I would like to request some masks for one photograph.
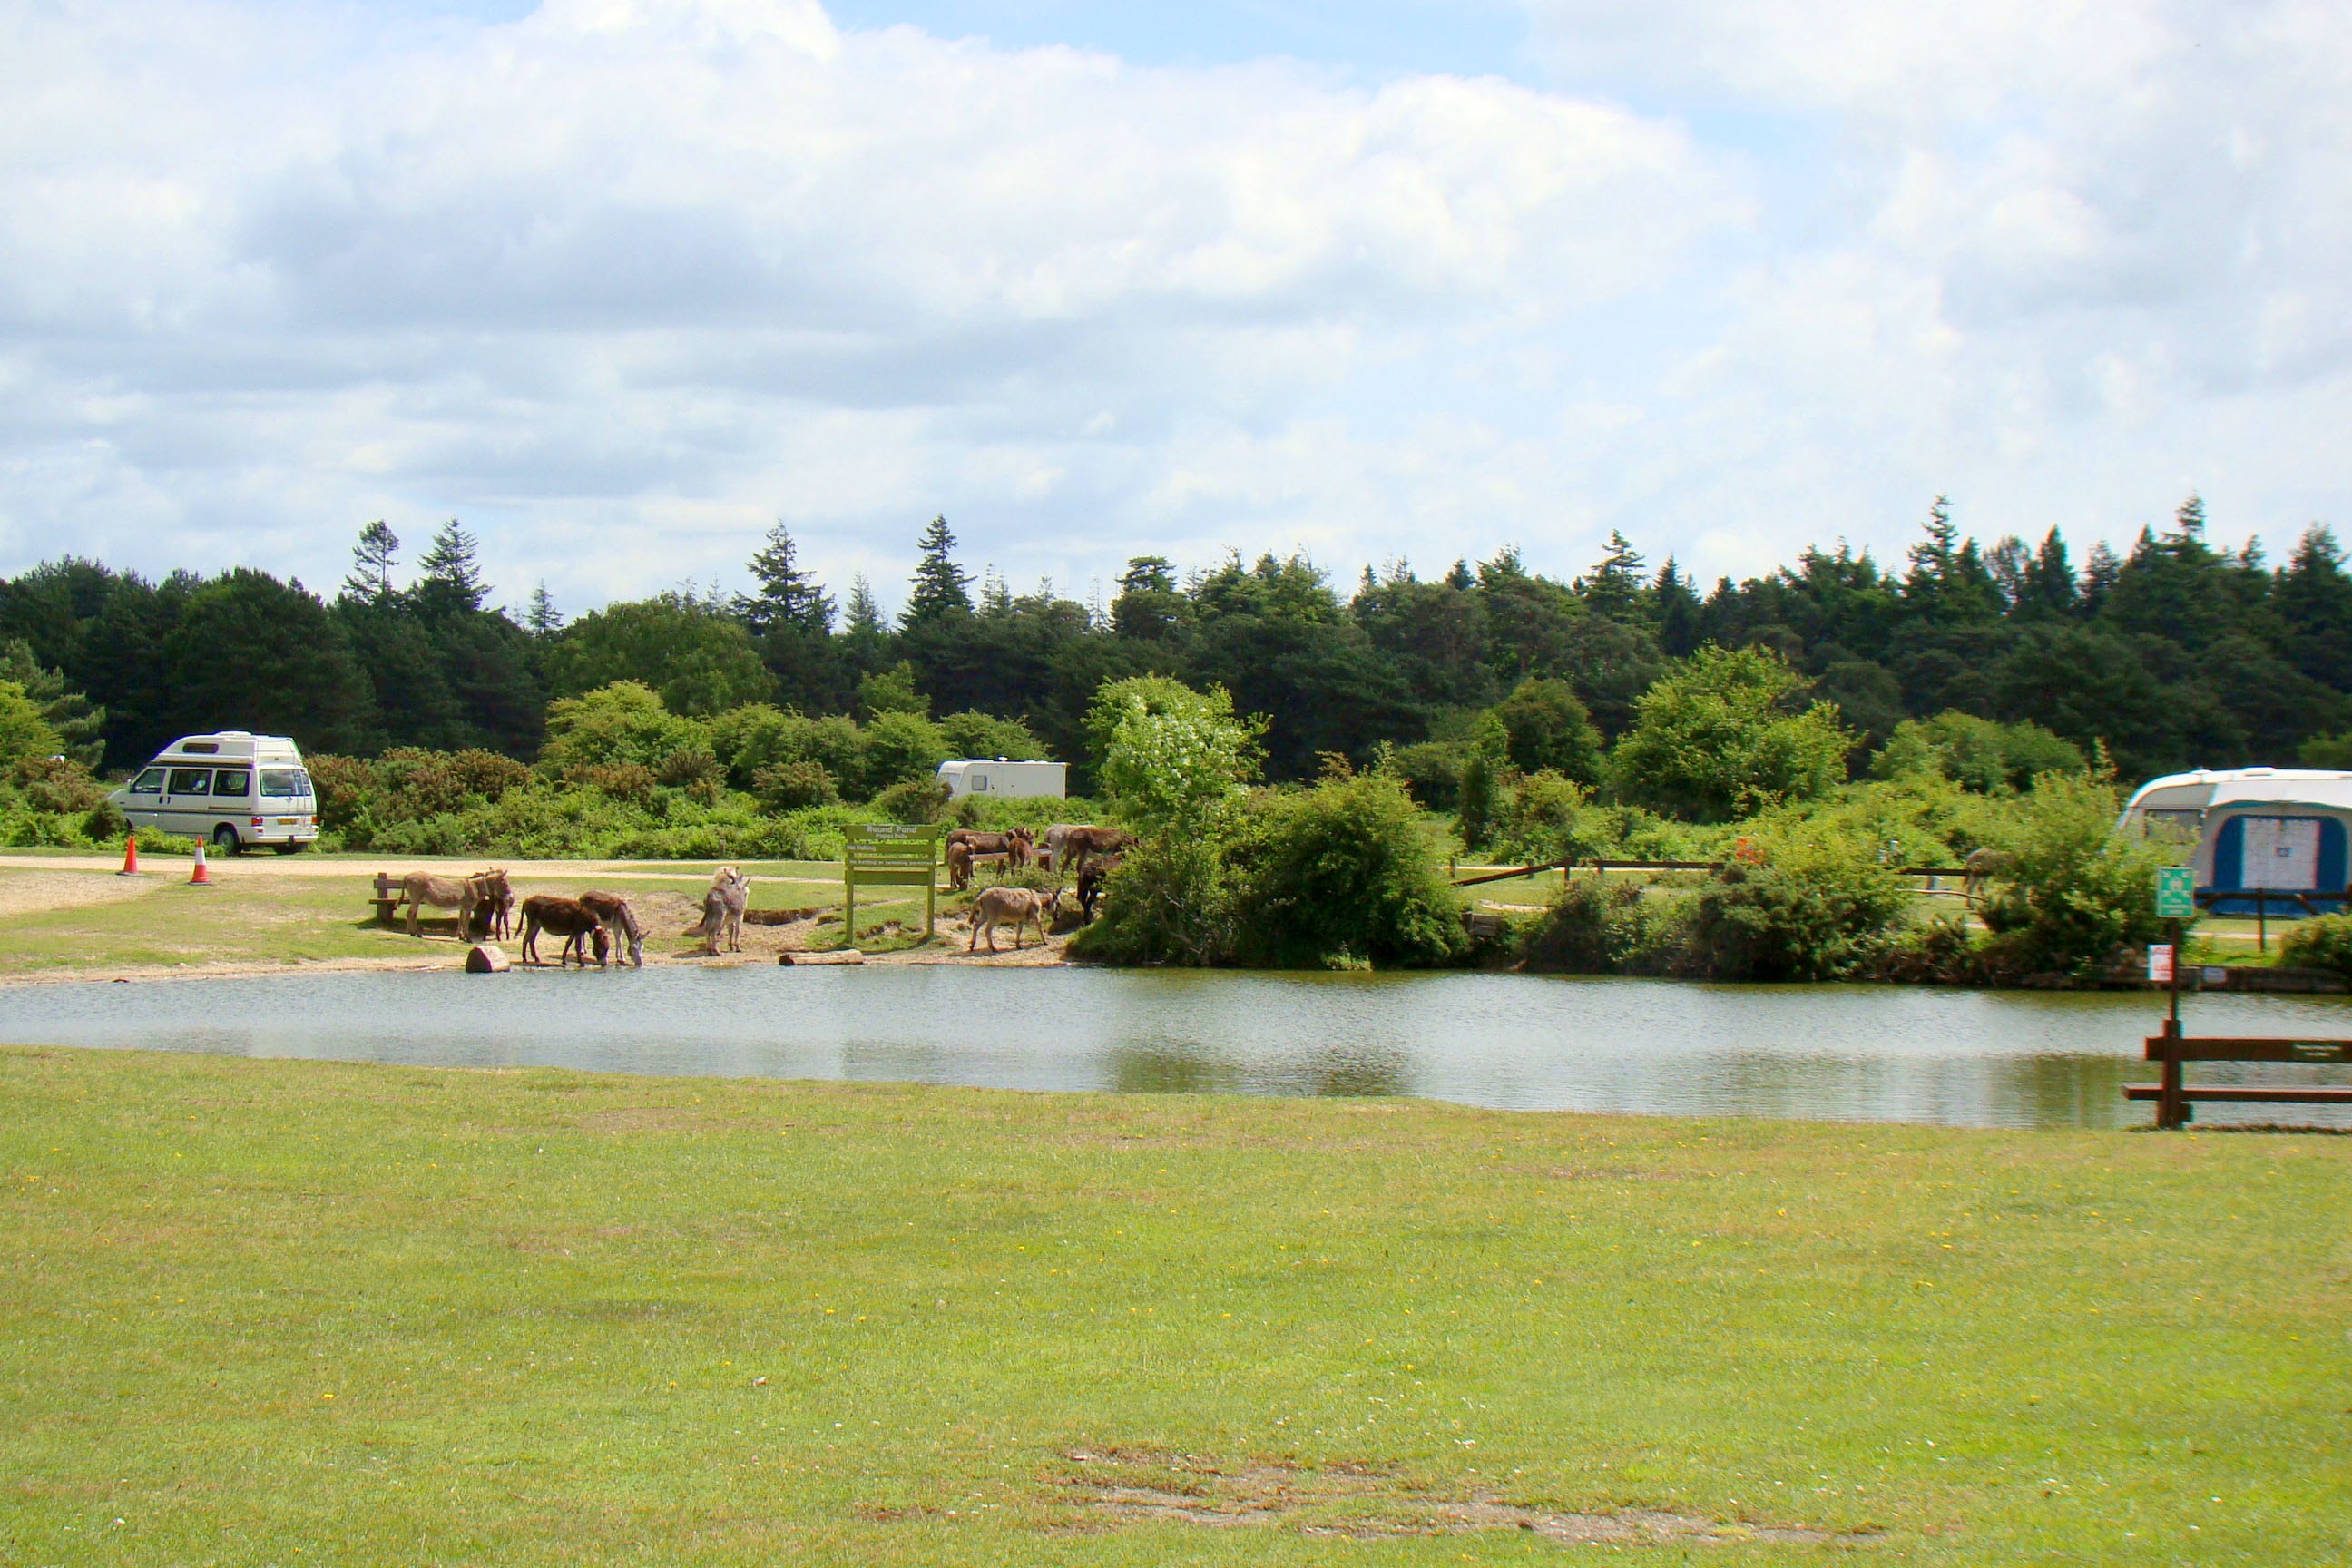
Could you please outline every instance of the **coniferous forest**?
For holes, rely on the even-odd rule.
[[[1423,573],[1400,562],[1344,583],[1299,555],[1191,567],[1148,555],[1129,562],[1106,607],[970,574],[944,518],[929,524],[902,613],[886,619],[867,584],[816,582],[780,524],[747,563],[753,590],[733,597],[674,591],[563,618],[541,589],[517,609],[494,607],[467,531],[451,521],[404,567],[400,540],[381,522],[361,531],[351,574],[331,597],[254,569],[151,580],[68,557],[0,584],[0,630],[23,677],[82,698],[108,770],[129,768],[179,733],[231,726],[293,735],[310,751],[365,756],[401,747],[538,755],[550,701],[629,679],[654,689],[672,713],[706,717],[758,702],[816,716],[915,709],[1015,720],[1055,756],[1086,765],[1084,716],[1105,682],[1149,673],[1231,691],[1237,712],[1264,715],[1266,776],[1311,777],[1323,758],[1444,739],[1531,680],[1572,692],[1604,745],[1623,732],[1643,691],[1706,644],[1769,652],[1800,679],[1790,700],[1833,701],[1863,759],[1904,721],[1953,712],[2043,728],[2085,750],[2103,743],[2124,779],[2185,766],[2347,761],[2335,738],[2352,726],[2352,576],[2328,528],[2308,527],[2284,560],[2216,547],[2194,497],[2119,557],[2102,544],[2077,554],[2059,533],[1984,543],[1962,536],[1940,500],[1899,564],[1850,550],[1813,548],[1770,575],[1704,586],[1618,535],[1584,574],[1561,581],[1529,569],[1515,548]]]

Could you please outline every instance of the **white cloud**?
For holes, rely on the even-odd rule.
[[[265,4],[0,8],[0,570],[73,548],[151,570],[243,561],[332,584],[357,524],[379,514],[415,537],[453,513],[478,526],[506,593],[544,575],[569,605],[739,571],[769,519],[782,514],[836,582],[864,569],[892,595],[920,522],[944,510],[978,561],[1077,585],[1146,548],[1186,558],[1305,544],[1339,569],[1400,555],[1429,567],[1516,539],[1545,567],[1579,568],[1612,525],[1705,570],[1755,570],[1836,535],[1897,548],[1934,492],[1953,490],[1973,527],[2124,533],[2201,484],[2221,522],[2279,534],[2339,506],[2346,477],[2348,47],[2325,6],[2150,0],[1788,7],[1750,0],[1536,0],[1534,45],[1561,85],[1409,76],[1370,86],[1297,63],[1144,69],[1102,55],[838,28],[812,0],[558,0],[509,26],[408,25]]]

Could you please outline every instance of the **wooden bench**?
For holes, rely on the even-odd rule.
[[[2157,1102],[2156,1127],[2168,1130],[2179,1128],[2192,1120],[2192,1103],[2286,1103],[2352,1105],[2352,1085],[2187,1085],[2183,1065],[2189,1062],[2267,1062],[2352,1065],[2352,1040],[2312,1040],[2280,1037],[2193,1037],[2168,1032],[2145,1040],[2145,1058],[2163,1064],[2160,1084],[2127,1084],[2122,1091],[2127,1100]]]

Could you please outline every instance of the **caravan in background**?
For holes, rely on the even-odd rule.
[[[2120,826],[2129,836],[2167,838],[2195,847],[2191,860],[2199,893],[2214,895],[2207,909],[2217,914],[2252,915],[2263,906],[2273,918],[2344,910],[2352,862],[2347,856],[2347,828],[2352,828],[2352,772],[2251,767],[2164,775],[2143,785],[2126,804]],[[2231,899],[2230,893],[2271,895]]]

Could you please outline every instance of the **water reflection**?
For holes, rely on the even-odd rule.
[[[2158,1013],[2144,995],[1995,994],[1866,987],[1740,987],[1501,975],[1298,975],[938,968],[677,968],[589,974],[323,973],[257,979],[0,987],[0,1040],[431,1064],[564,1066],[595,1070],[951,1083],[1036,1089],[1424,1096],[1506,1109],[1725,1114],[2024,1127],[2141,1125],[2148,1112],[2121,1100],[2120,1084],[2149,1076],[2138,1054]],[[2195,1000],[2190,1028],[2210,1033],[2352,1035],[2352,1005],[2325,998],[2223,995]],[[2202,1121],[2352,1122],[2336,1110],[2260,1106],[2201,1109]],[[2352,1068],[2212,1068],[2212,1081],[2283,1075],[2352,1082]]]

